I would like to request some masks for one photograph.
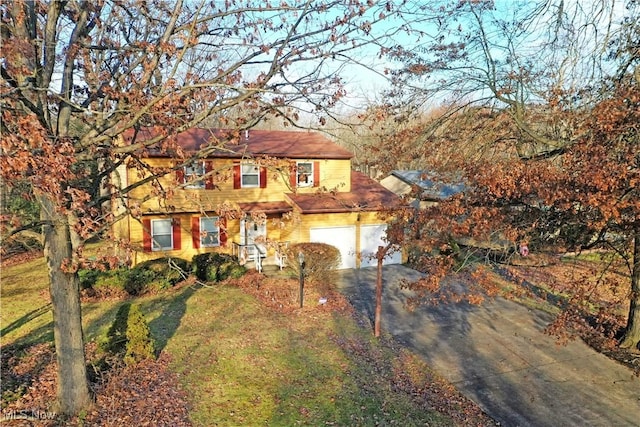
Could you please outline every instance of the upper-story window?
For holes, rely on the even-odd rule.
[[[245,188],[260,187],[260,168],[257,164],[251,163],[242,163],[241,166],[241,187]]]
[[[314,177],[313,162],[297,162],[296,169],[296,182],[298,187],[309,187],[313,186]]]
[[[267,168],[258,164],[249,161],[247,162],[235,162],[233,168],[233,189],[250,188],[267,188]]]
[[[184,167],[184,176],[185,188],[200,189],[205,188],[205,177],[206,171],[205,162],[195,162],[191,164]]]
[[[291,163],[289,181],[291,188],[319,187],[320,181],[320,161],[296,161]]]
[[[213,169],[212,162],[210,161],[195,161],[175,170],[177,183],[183,185],[183,188],[188,189],[214,189],[214,181],[211,173]]]

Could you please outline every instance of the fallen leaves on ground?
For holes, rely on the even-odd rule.
[[[146,361],[132,367],[116,366],[105,372],[96,372],[91,386],[95,396],[95,404],[80,417],[64,420],[58,417],[52,420],[13,420],[6,422],[7,426],[124,426],[190,426],[188,401],[176,375],[168,369],[170,356],[163,352],[157,361]],[[426,410],[436,410],[451,417],[460,426],[487,426],[495,424],[478,406],[463,396],[452,386],[432,373],[426,365],[389,338],[380,341],[382,348],[393,351],[396,356],[392,367],[381,353],[382,349],[373,347],[367,342],[346,340],[340,337],[332,337],[336,345],[354,358],[354,363],[380,376],[377,382],[367,375],[371,382],[363,382],[361,392],[382,383],[408,396]],[[299,282],[295,279],[273,278],[251,272],[242,278],[227,283],[239,287],[256,298],[265,306],[291,316],[304,316],[313,321],[337,313],[354,316],[364,328],[365,321],[357,316],[346,298],[330,287],[307,283],[304,292],[304,308],[299,308]],[[21,386],[23,394],[3,409],[3,414],[16,414],[26,410],[50,411],[56,392],[55,354],[52,345],[41,344],[20,350],[3,349],[3,395],[8,379],[18,390]],[[97,360],[95,343],[89,343],[86,350],[88,360]]]
[[[615,313],[625,312],[628,302],[626,293],[629,279],[621,266],[614,265],[603,273],[595,261],[576,259],[562,260],[557,255],[555,258],[547,257],[544,262],[538,262],[531,265],[524,264],[507,266],[496,279],[520,285],[509,294],[513,297],[537,298],[564,308],[547,330],[552,335],[558,337],[559,341],[578,337],[597,351],[633,370],[640,377],[640,352],[630,349],[619,348],[617,341],[625,327],[624,316]],[[583,310],[572,309],[565,299],[567,295],[573,295],[572,301],[583,295],[585,301],[595,300],[602,309],[597,313],[586,316]]]
[[[244,277],[228,282],[240,287],[244,291],[258,299],[264,305],[280,312],[286,313],[307,314],[312,316],[319,313],[329,313],[333,312],[348,313],[352,312],[352,307],[346,298],[331,286],[305,283],[303,293],[303,309],[300,308],[300,287],[298,279],[269,277],[254,271],[250,271]]]
[[[118,366],[97,377],[96,381],[91,383],[95,398],[93,406],[80,416],[68,420],[56,415],[49,419],[36,420],[27,416],[31,414],[43,419],[54,413],[52,405],[55,399],[57,382],[55,368],[55,356],[53,347],[46,344],[39,344],[29,348],[15,351],[3,348],[3,398],[6,391],[5,379],[12,378],[14,386],[26,388],[27,392],[2,409],[3,425],[12,426],[97,426],[112,427],[129,426],[191,426],[188,416],[188,406],[185,393],[180,388],[177,377],[168,368],[170,359],[168,354],[162,353],[158,360],[148,360],[130,367]],[[87,344],[87,359],[91,360],[96,355],[95,343]]]
[[[43,256],[43,250],[34,250],[32,251],[27,251],[9,255],[10,256],[0,256],[0,265],[5,268],[23,263],[39,258]]]

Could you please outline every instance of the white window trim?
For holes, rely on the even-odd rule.
[[[311,187],[315,184],[313,182],[314,174],[314,163],[311,161],[300,161],[296,163],[296,183],[297,187]],[[309,173],[305,174],[306,175],[306,182],[301,182],[301,178],[300,167],[301,164],[310,165],[310,169]]]
[[[240,180],[241,188],[260,188],[260,166],[255,163],[250,163],[241,163],[240,168]],[[257,176],[257,184],[244,184],[244,176]],[[250,166],[256,169],[258,172],[244,173],[244,167],[246,166]]]
[[[205,189],[205,184],[206,166],[204,161],[201,162],[193,162],[192,164],[184,166],[183,169],[185,184],[184,188],[189,189]],[[195,166],[200,166],[202,174],[197,173],[193,173],[189,174],[187,171],[188,168],[194,169]]]
[[[200,234],[199,239],[200,237],[200,247],[204,248],[211,247],[220,247],[220,228],[218,224],[219,217],[200,217],[200,222],[199,226]],[[202,240],[206,237],[204,233],[208,231],[204,229],[203,225],[203,221],[213,221],[215,227],[217,231],[217,244],[207,244]]]
[[[152,251],[160,251],[173,250],[174,246],[173,229],[173,221],[170,219],[152,219],[150,225],[151,231],[150,229],[151,239],[151,247]],[[170,226],[169,230],[170,230],[169,234],[171,243],[171,247],[161,247],[156,243],[155,237],[159,233],[154,233],[154,224],[159,222],[169,222]],[[159,234],[160,236],[164,236],[167,234]]]

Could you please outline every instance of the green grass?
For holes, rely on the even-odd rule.
[[[315,321],[304,315],[286,315],[268,310],[237,288],[228,286],[185,291],[169,305],[161,307],[151,300],[148,306],[154,336],[164,336],[170,328],[162,328],[165,323],[176,324],[170,314],[183,315],[174,335],[167,340],[166,350],[173,356],[173,367],[179,374],[185,389],[189,391],[193,408],[190,416],[196,425],[210,425],[213,419],[219,425],[320,425],[330,422],[339,425],[370,425],[395,422],[399,425],[450,425],[449,421],[438,414],[426,411],[403,394],[393,390],[388,380],[394,365],[393,354],[387,352],[372,339],[370,331],[363,331],[352,318],[324,314]],[[357,343],[362,354],[352,354],[337,346],[335,337]],[[366,366],[359,357],[379,359],[374,366]]]
[[[45,261],[41,258],[7,268],[2,268],[1,272],[0,301],[1,314],[0,333],[0,344],[4,346],[9,343],[17,344],[47,342],[53,340],[53,329],[51,307],[48,298],[48,281]]]
[[[157,296],[138,298],[159,349],[168,352],[172,359],[171,368],[177,373],[191,404],[190,416],[195,426],[267,425],[271,426],[314,425],[455,425],[451,419],[434,411],[397,381],[397,370],[418,372],[413,389],[425,388],[431,372],[417,359],[399,359],[397,350],[373,338],[370,330],[364,329],[351,317],[323,312],[306,311],[286,314],[267,309],[252,297],[233,286],[198,287],[177,288]],[[43,259],[2,269],[2,345],[31,344],[52,341],[52,316],[47,300],[47,274]],[[99,340],[107,331],[121,302],[109,301],[83,305],[83,323],[87,340]]]
[[[43,258],[39,258],[25,263],[2,269],[0,293],[1,320],[0,327],[0,345],[28,345],[49,342],[53,342],[53,318],[49,299],[47,267]],[[121,302],[108,301],[97,303],[85,303],[82,310],[84,331],[87,341],[94,340],[106,333]]]

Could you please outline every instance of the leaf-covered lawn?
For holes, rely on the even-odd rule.
[[[355,317],[346,301],[338,293],[329,293],[327,305],[318,305],[319,295],[313,286],[306,287],[304,309],[298,309],[296,280],[275,279],[252,273],[239,280],[206,287],[185,283],[163,294],[139,299],[160,351],[160,360],[141,365],[135,369],[119,369],[95,375],[93,385],[97,395],[94,407],[72,420],[66,420],[65,425],[182,425],[210,426],[265,425],[494,425],[479,409],[436,375],[418,358],[389,339],[374,340],[368,321]],[[16,274],[8,289],[3,285],[3,307],[13,301],[12,293],[23,287],[28,297],[18,301],[8,318],[3,311],[3,331],[7,322],[16,326],[5,336],[3,332],[3,413],[30,408],[48,410],[55,394],[54,354],[50,341],[50,312],[28,320],[24,315],[46,303],[46,285],[30,276],[30,282],[21,286]],[[95,358],[95,342],[105,333],[121,301],[85,303],[84,310],[85,332],[90,342],[87,347],[89,360]],[[33,264],[8,267],[4,273],[11,275],[13,269],[43,272],[44,264],[36,260]],[[18,391],[12,396],[5,393],[5,386]]]

